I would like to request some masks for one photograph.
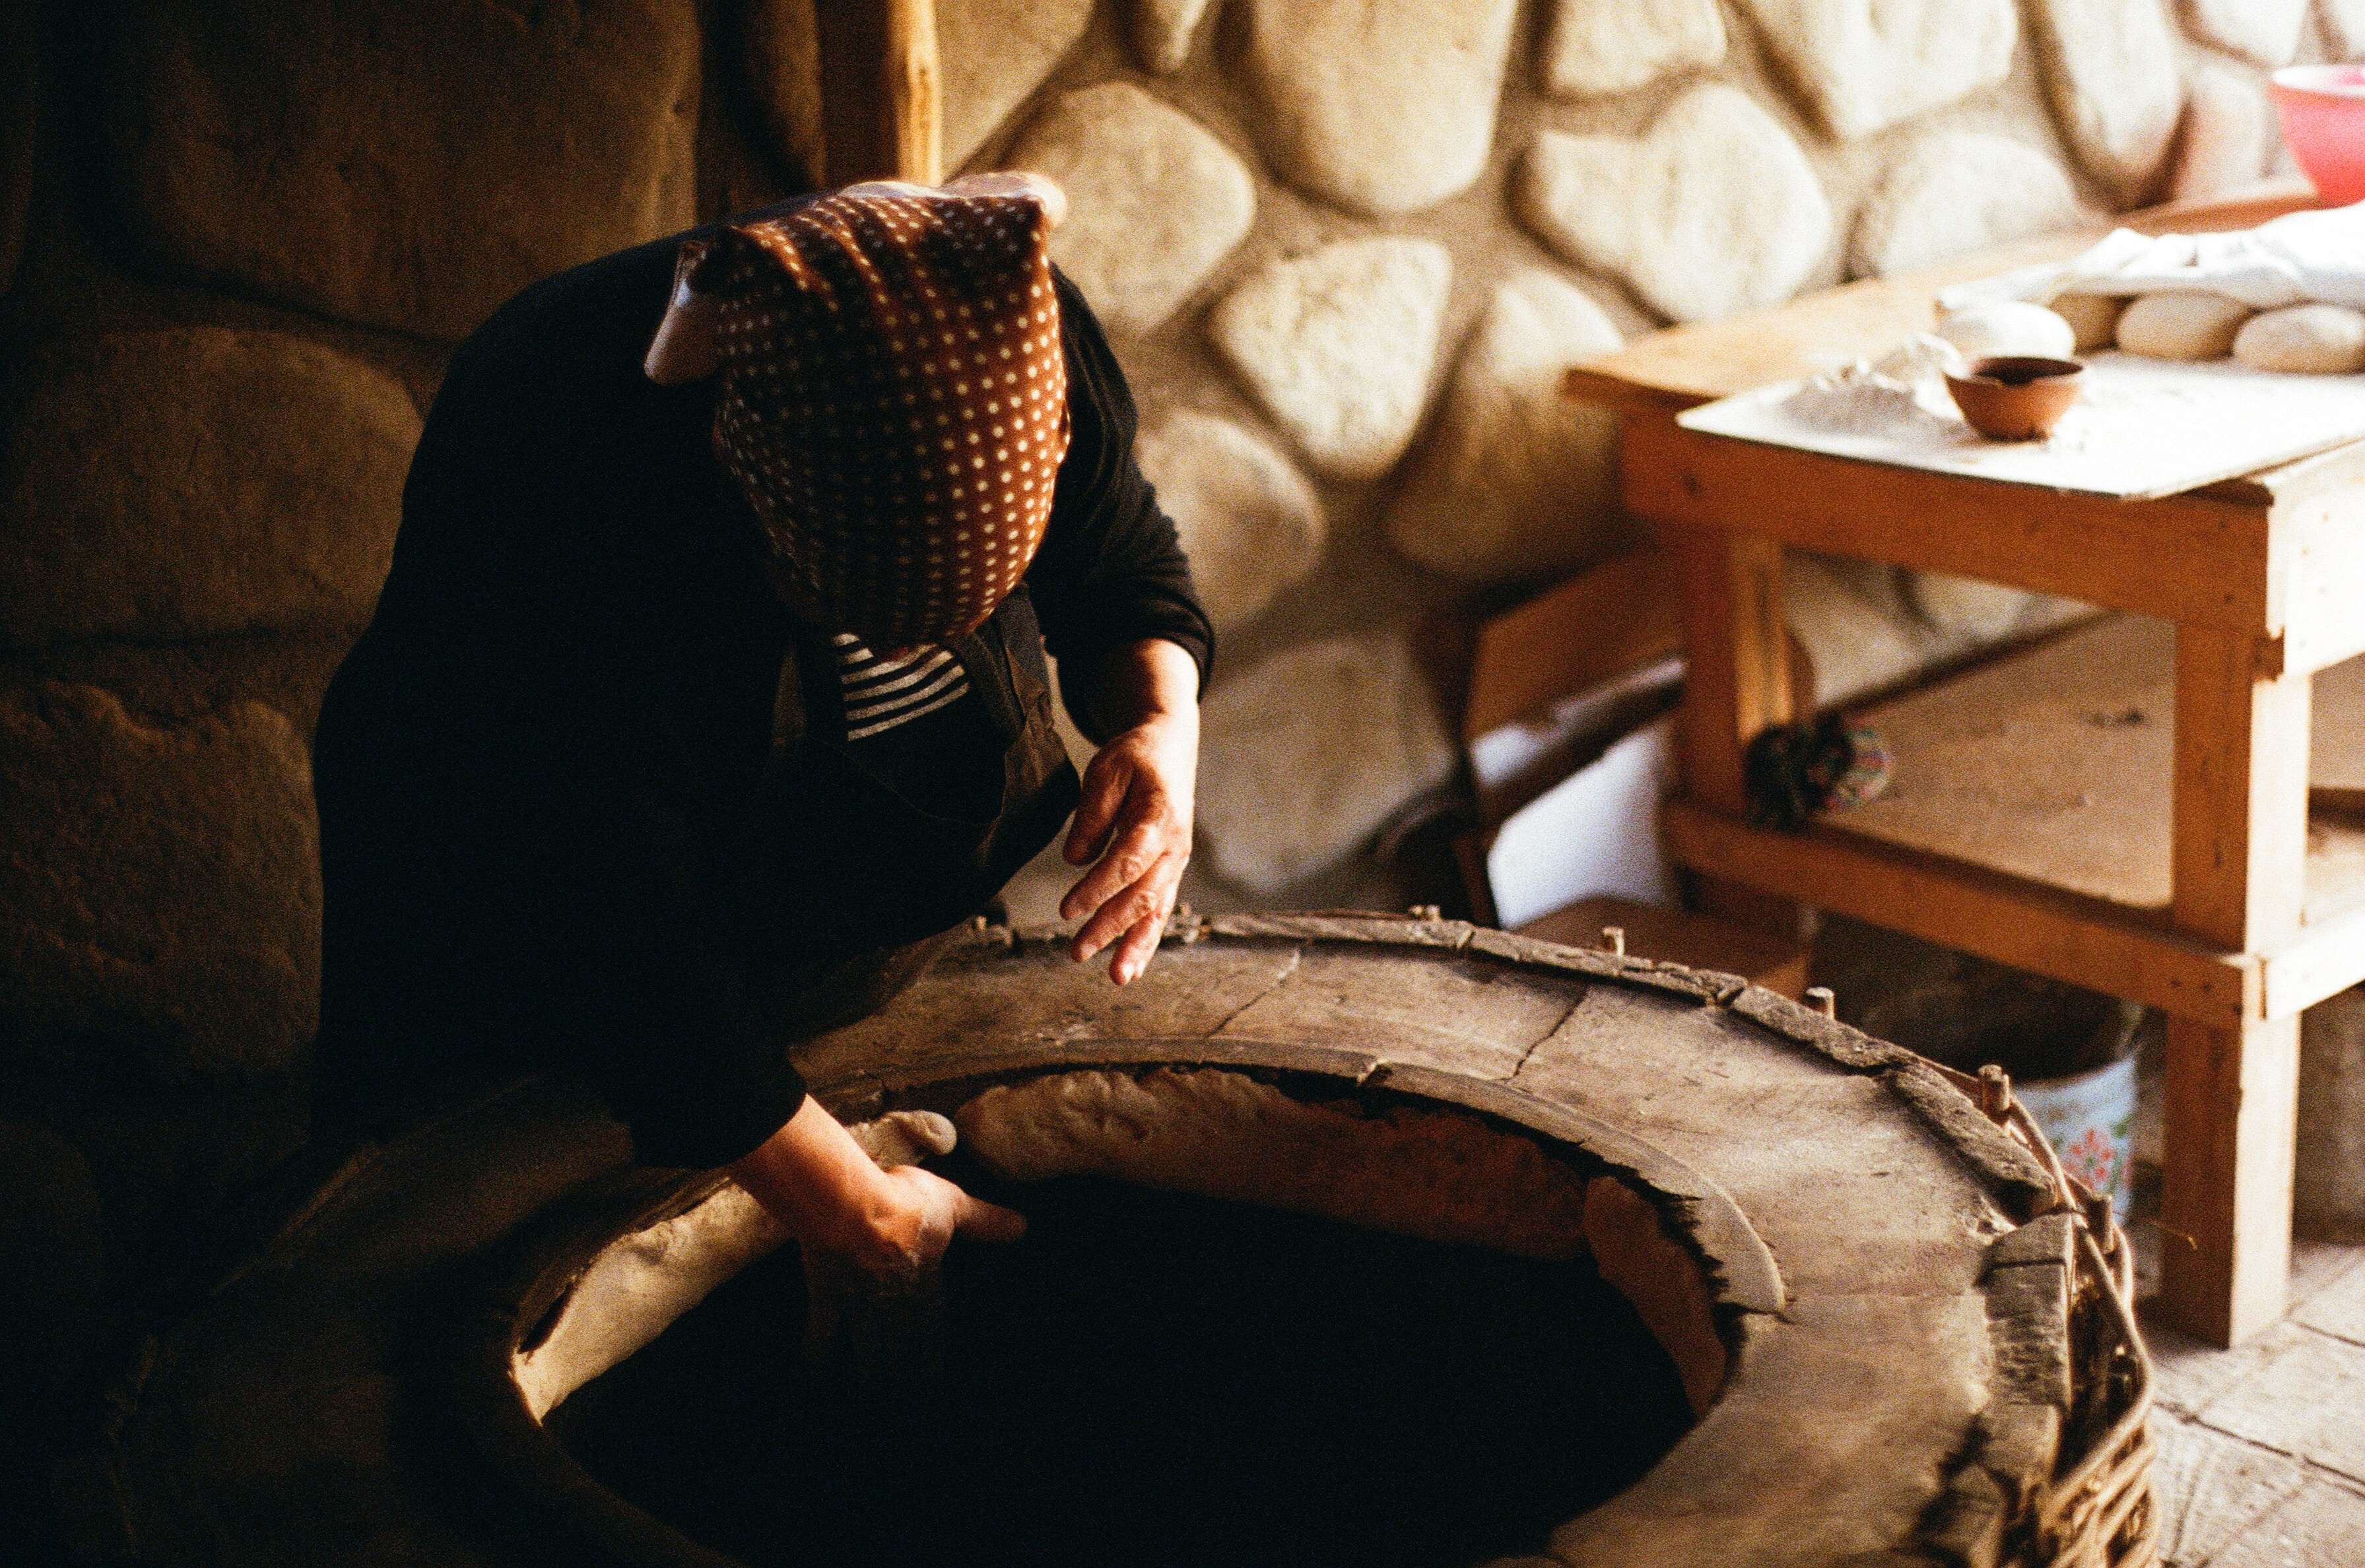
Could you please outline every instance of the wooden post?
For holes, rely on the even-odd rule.
[[[2232,1346],[2273,1324],[2285,1310],[2297,1098],[2299,1019],[2295,1016],[2230,1030],[2172,1016],[2168,1019],[2167,1087],[2162,1204],[2162,1313],[2176,1327],[2215,1345]]]
[[[934,0],[888,0],[885,58],[885,107],[889,118],[888,140],[893,155],[893,177],[932,186],[942,182],[941,74]]]
[[[2162,1308],[2179,1327],[2219,1345],[2237,1343],[2281,1316],[2287,1283],[2298,1063],[2298,1020],[2249,1018],[2235,1029],[2171,1017],[2169,1024],[2163,1189]],[[2179,930],[2225,949],[2271,950],[2297,935],[2304,893],[2310,694],[2307,676],[2261,676],[2257,662],[2258,638],[2184,623],[2177,629],[2172,920]]]
[[[890,177],[935,185],[942,178],[941,78],[934,0],[840,0],[817,6],[815,15],[828,185],[841,185]]]
[[[1749,741],[1768,725],[1790,722],[1792,702],[1789,648],[1783,611],[1783,550],[1778,541],[1698,525],[1662,525],[1662,536],[1673,542],[1680,564],[1687,669],[1679,730],[1685,789],[1688,797],[1737,818],[1746,812],[1742,756]]]
[[[1687,797],[1735,818],[1747,814],[1743,760],[1747,745],[1763,728],[1792,722],[1793,692],[1790,644],[1783,606],[1784,547],[1770,538],[1698,525],[1660,524],[1661,536],[1674,546],[1681,576],[1687,671],[1678,730],[1683,791]],[[1703,912],[1795,941],[1800,929],[1797,904],[1709,875],[1692,878],[1692,902]]]
[[[2311,683],[2306,677],[2264,677],[2258,668],[2258,639],[2185,623],[2178,627],[2176,662],[2173,890],[2174,922],[2180,930],[2233,950],[2254,952],[2279,947],[2298,933],[2304,894]]]

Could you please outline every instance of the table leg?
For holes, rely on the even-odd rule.
[[[2172,1016],[2168,1023],[2166,1144],[2162,1195],[2162,1308],[2165,1317],[2188,1333],[2219,1346],[2236,1344],[2275,1322],[2283,1314],[2288,1276],[2300,1020],[2295,1016],[2229,1030]]]
[[[1773,539],[1694,525],[1662,525],[1662,532],[1677,553],[1682,584],[1687,664],[1684,706],[1678,720],[1683,795],[1736,817],[1747,813],[1742,758],[1748,742],[1767,726],[1792,722],[1794,701],[1791,652],[1783,605],[1783,546]],[[1691,878],[1691,902],[1704,912],[1795,941],[1799,930],[1798,904],[1721,879],[1697,874]]]
[[[1783,608],[1783,547],[1773,539],[1694,525],[1662,527],[1677,554],[1681,576],[1687,665],[1685,696],[1679,724],[1682,784],[1687,797],[1734,816],[1746,814],[1742,758],[1748,742],[1768,725],[1790,722],[1792,715],[1790,655]]]
[[[2250,1019],[2237,1030],[2170,1020],[2163,1196],[2163,1308],[2177,1327],[2218,1344],[2235,1344],[2281,1317],[2286,1287],[2297,1081],[2297,1019]],[[2173,920],[2180,930],[2222,947],[2250,953],[2271,949],[2297,933],[2304,893],[2310,690],[2306,676],[2261,678],[2256,664],[2257,639],[2184,625],[2178,632],[2173,853]]]

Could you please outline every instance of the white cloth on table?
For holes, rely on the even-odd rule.
[[[2129,296],[2177,290],[2214,292],[2260,310],[2319,302],[2365,309],[2365,203],[2348,207],[2289,214],[2250,230],[2226,233],[2145,235],[2121,228],[2069,263],[2040,264],[1944,289],[1936,297],[1941,311],[2007,299],[2045,304],[2064,294]]]

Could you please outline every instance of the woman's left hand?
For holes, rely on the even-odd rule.
[[[1071,956],[1081,963],[1115,943],[1108,971],[1115,984],[1127,984],[1143,971],[1160,943],[1191,853],[1198,734],[1195,666],[1174,644],[1156,642],[1130,649],[1149,666],[1147,685],[1166,700],[1146,703],[1149,715],[1115,735],[1095,756],[1083,775],[1082,798],[1066,841],[1064,856],[1073,866],[1095,863],[1061,901],[1061,918],[1085,922],[1071,944]],[[1181,669],[1162,668],[1177,660]]]

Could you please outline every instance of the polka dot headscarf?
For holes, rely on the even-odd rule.
[[[734,226],[693,265],[692,286],[721,297],[716,334],[720,375],[712,443],[720,460],[743,487],[774,543],[777,567],[818,613],[880,650],[908,647],[977,629],[1020,580],[1047,530],[1058,468],[1069,444],[1065,364],[1046,243],[1049,223],[1040,204],[1022,196],[835,194],[785,217]]]

